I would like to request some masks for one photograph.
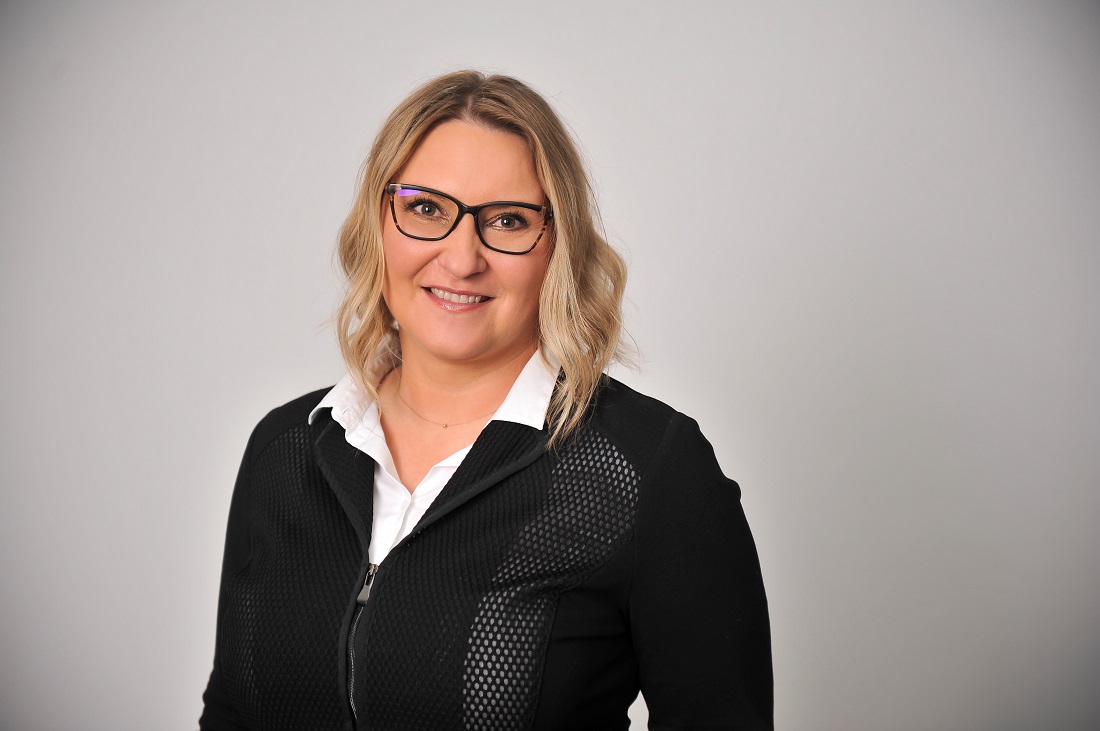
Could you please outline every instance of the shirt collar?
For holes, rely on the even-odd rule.
[[[551,398],[556,385],[560,364],[549,353],[545,361],[540,351],[536,351],[522,370],[502,403],[493,416],[492,420],[513,422],[529,426],[540,431],[544,425]]]

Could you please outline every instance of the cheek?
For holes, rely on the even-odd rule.
[[[419,247],[409,246],[409,240],[402,236],[398,232],[390,230],[392,223],[384,229],[383,238],[383,256],[385,264],[385,272],[384,283],[386,287],[399,286],[404,282],[409,280],[419,269],[422,264],[419,260],[418,254],[424,254]]]
[[[382,211],[382,250],[385,267],[385,283],[388,287],[392,280],[403,271],[407,254],[403,242],[404,237],[398,233],[390,216],[388,207],[384,207]]]
[[[541,289],[545,280],[547,268],[545,257],[540,261],[530,263],[535,265],[524,269],[517,277],[517,283],[519,283],[523,293],[522,297],[526,308],[537,314],[540,298]]]

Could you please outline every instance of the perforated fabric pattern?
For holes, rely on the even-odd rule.
[[[235,697],[240,713],[252,728],[295,730],[343,728],[347,719],[346,695],[338,677],[341,651],[340,632],[348,594],[353,590],[360,557],[359,541],[313,459],[308,425],[303,423],[273,439],[254,461],[248,479],[248,526],[252,544],[250,560],[242,569],[224,578],[226,614],[221,618],[219,660],[226,688]]]
[[[466,729],[512,729],[527,726],[533,715],[541,663],[553,616],[553,606],[559,592],[577,583],[616,551],[630,530],[637,501],[638,476],[625,457],[598,432],[584,432],[552,472],[550,489],[543,509],[527,524],[492,582],[493,588],[482,602],[470,634],[464,683],[464,720]]]

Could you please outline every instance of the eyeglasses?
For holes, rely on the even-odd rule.
[[[386,188],[395,225],[402,234],[411,238],[426,241],[438,241],[447,237],[457,226],[465,214],[469,213],[474,217],[479,238],[486,247],[501,253],[518,255],[530,252],[541,239],[553,216],[550,207],[511,201],[496,201],[469,207],[447,193],[417,185],[389,184]]]

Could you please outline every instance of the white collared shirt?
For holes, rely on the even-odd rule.
[[[355,384],[350,375],[345,375],[311,412],[308,420],[312,423],[317,413],[324,408],[332,408],[332,418],[344,428],[346,441],[375,460],[372,535],[368,553],[370,564],[381,563],[393,546],[409,534],[450,479],[472,447],[468,445],[434,465],[411,492],[400,482],[381,424],[377,404]],[[542,430],[557,376],[557,364],[548,366],[537,350],[516,379],[504,400],[489,420],[509,421]]]

